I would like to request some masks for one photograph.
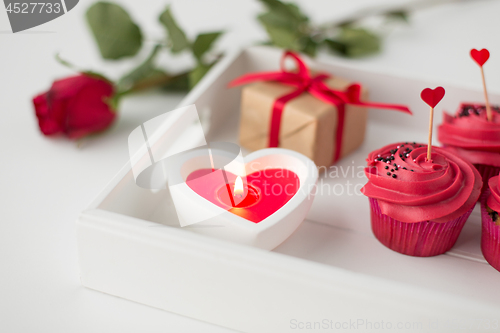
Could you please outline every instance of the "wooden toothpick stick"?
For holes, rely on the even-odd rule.
[[[434,107],[431,106],[430,109],[429,129],[428,141],[427,154],[427,160],[431,162],[432,144],[433,126],[433,119],[434,111]]]
[[[427,153],[427,161],[432,161],[431,156],[432,158],[432,144],[433,124],[434,108],[441,100],[445,96],[445,91],[443,87],[438,87],[434,89],[426,88],[421,92],[421,96],[422,100],[430,106],[429,130],[428,142]]]
[[[481,73],[483,86],[485,100],[486,106],[487,118],[490,123],[493,119],[493,116],[489,101],[488,96],[485,80],[485,78],[484,71],[482,66],[480,66]]]

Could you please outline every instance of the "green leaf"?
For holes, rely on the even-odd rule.
[[[266,27],[272,27],[287,30],[291,33],[302,34],[309,28],[307,27],[308,17],[301,13],[299,8],[293,4],[285,4],[276,0],[261,0],[268,5],[269,11],[258,16],[259,21]]]
[[[386,18],[391,20],[402,21],[408,23],[409,23],[409,13],[405,11],[401,10],[399,11],[394,11],[386,13]]]
[[[302,52],[312,57],[315,57],[316,55],[318,45],[319,44],[312,39],[313,38],[307,37],[306,37],[303,42],[303,46],[301,48],[301,52]]]
[[[100,79],[101,80],[105,81],[113,85],[114,85],[113,81],[112,81],[102,74],[91,70],[83,70],[85,71],[81,71],[81,73],[86,75],[89,76]]]
[[[114,95],[110,97],[105,99],[105,103],[107,103],[109,107],[112,112],[117,113],[119,108],[119,106],[121,99],[121,95],[119,94],[114,94]]]
[[[200,63],[204,54],[208,51],[209,51],[215,41],[224,32],[210,32],[212,33],[207,33],[199,34],[194,42],[192,46],[192,50],[194,55]]]
[[[300,51],[301,47],[299,39],[301,38],[301,34],[293,29],[288,28],[290,27],[285,27],[274,25],[266,21],[266,19],[262,20],[260,15],[258,18],[264,26],[269,37],[273,45],[281,48],[285,48],[297,51]]]
[[[168,35],[169,40],[172,45],[172,50],[171,48],[172,53],[178,53],[188,48],[189,44],[185,34],[174,19],[171,13],[169,5],[161,15],[160,14],[159,20],[165,27],[168,31]]]
[[[158,53],[161,49],[161,45],[156,45],[147,59],[143,63],[120,79],[118,85],[121,90],[129,88],[134,85],[139,81],[148,77],[157,72],[154,61]]]
[[[380,51],[381,41],[380,37],[369,31],[363,28],[355,28],[348,26],[344,26],[341,31],[337,39],[326,41],[327,45],[332,49],[347,57],[353,57],[351,58],[366,56]]]
[[[274,12],[268,12],[258,15],[258,19],[265,27],[269,26],[277,28],[282,28],[291,32],[296,32],[298,29],[298,25],[294,21],[287,18],[286,16],[280,15]]]
[[[77,71],[81,71],[77,66],[62,58],[61,58],[59,53],[56,53],[55,57],[56,61],[60,63],[62,65],[70,69]]]
[[[325,39],[324,42],[331,50],[340,54],[344,56],[347,56],[347,48],[348,48],[347,44],[335,40],[329,39]]]
[[[356,21],[350,19],[342,21],[337,24],[338,27],[343,28],[351,27],[356,23],[354,22]]]
[[[297,22],[304,22],[308,21],[307,15],[304,15],[296,5],[282,2],[278,0],[261,0],[269,9],[273,13],[277,16],[280,16],[286,19],[291,20]]]
[[[291,3],[287,3],[284,5],[286,5],[289,11],[297,21],[302,22],[307,22],[310,20],[309,19],[305,14],[301,12],[300,8],[295,4]]]
[[[208,65],[202,64],[198,64],[189,74],[189,84],[190,88],[193,88],[204,76],[210,69],[213,65],[215,63],[213,63]]]
[[[302,13],[300,9],[294,4],[286,3],[276,0],[260,0],[267,6],[269,11],[258,16],[259,22],[264,26],[272,44],[278,47],[284,48],[313,55],[316,53],[317,44],[309,35],[311,29],[308,25],[308,17]]]
[[[119,5],[105,2],[97,2],[90,7],[86,13],[87,21],[96,40],[101,54],[104,59],[118,59],[130,56],[134,56],[140,49],[142,45],[142,34],[138,26],[132,20],[128,13]]]

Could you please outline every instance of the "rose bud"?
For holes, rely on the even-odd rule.
[[[49,135],[62,134],[72,139],[79,139],[89,134],[99,132],[104,130],[110,126],[116,118],[116,114],[111,104],[115,91],[113,84],[104,78],[96,75],[83,74],[54,81],[49,91],[34,97],[33,101],[41,132],[45,135]]]

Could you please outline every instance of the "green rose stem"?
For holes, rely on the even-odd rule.
[[[119,98],[137,92],[154,88],[160,88],[168,85],[169,84],[185,78],[189,75],[189,70],[176,75],[171,76],[166,74],[164,75],[160,75],[142,80],[137,82],[131,87],[128,89],[121,91],[117,94]]]

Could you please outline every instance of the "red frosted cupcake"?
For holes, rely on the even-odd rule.
[[[500,109],[497,107],[492,107],[493,118],[491,122],[487,120],[486,107],[482,104],[462,104],[454,117],[444,113],[444,120],[438,129],[438,139],[444,146],[448,150],[459,155],[474,165],[480,173],[483,179],[483,193],[488,187],[488,179],[499,174],[500,168]]]
[[[422,257],[438,255],[447,252],[455,243],[480,194],[482,183],[481,177],[472,164],[442,148],[432,147],[431,161],[427,161],[427,144],[395,143],[374,151],[367,157],[368,167],[364,169],[369,182],[361,189],[363,194],[369,197],[371,209],[371,221],[373,233],[380,242],[390,249],[403,254]]]
[[[500,271],[500,220],[499,216],[500,208],[500,200],[499,177],[498,175],[489,179],[488,183],[489,189],[483,197],[481,204],[482,225],[481,248],[483,254],[488,263],[496,269]]]

